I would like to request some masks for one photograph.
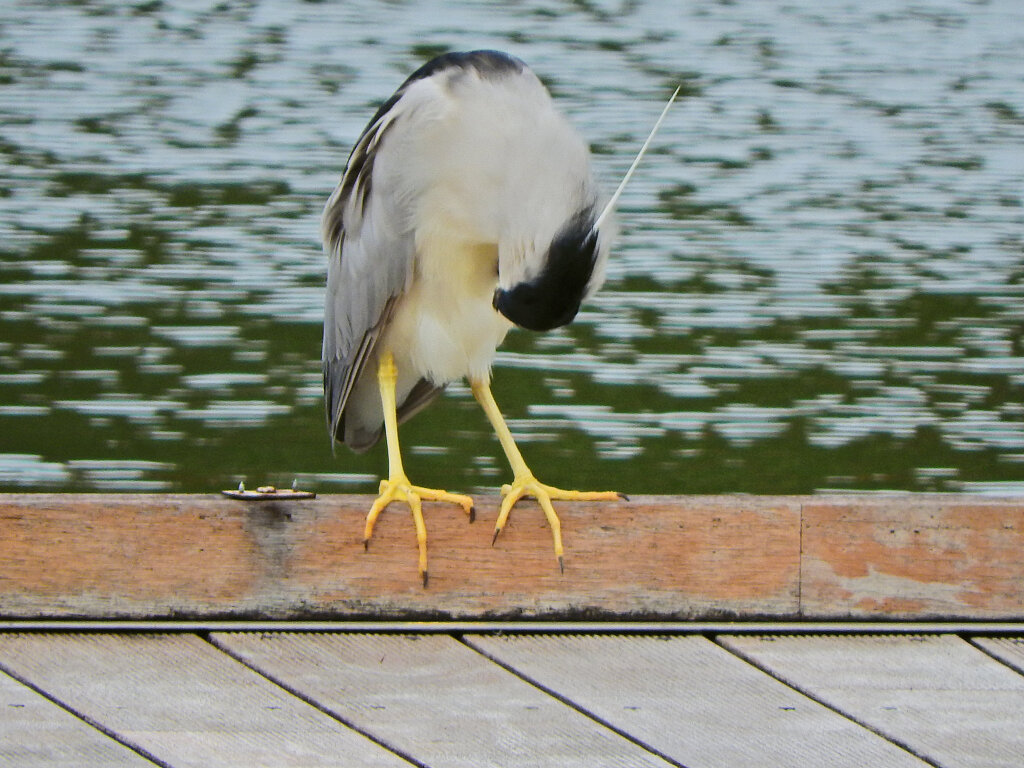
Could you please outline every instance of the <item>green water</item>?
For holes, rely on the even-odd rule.
[[[542,336],[517,331],[509,337],[494,372],[494,391],[528,460],[546,483],[638,493],[793,492],[887,489],[1024,493],[1024,20],[1016,0],[908,5],[872,0],[855,4],[684,2],[244,2],[86,2],[6,4],[0,16],[0,490],[196,491],[292,481],[321,492],[372,490],[387,461],[382,446],[364,456],[330,450],[323,422],[319,359],[325,265],[318,240],[318,216],[341,171],[350,146],[374,108],[425,58],[446,50],[494,46],[521,56],[539,72],[592,147],[603,187],[612,189],[676,83],[684,95],[622,203],[622,231],[605,288],[570,327]],[[467,387],[457,386],[402,430],[407,467],[416,483],[471,491],[492,489],[509,479],[504,457]]]

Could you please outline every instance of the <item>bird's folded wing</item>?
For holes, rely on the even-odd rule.
[[[323,366],[327,422],[332,437],[343,440],[343,413],[348,399],[390,317],[395,301],[405,288],[411,276],[415,246],[410,224],[396,200],[397,196],[373,175],[375,159],[394,116],[399,99],[397,93],[378,113],[364,131],[352,152],[344,176],[325,208],[322,221],[322,233],[328,260],[328,271],[323,348]]]

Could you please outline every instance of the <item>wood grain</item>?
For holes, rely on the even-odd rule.
[[[448,635],[384,635],[337,633],[216,633],[211,640],[262,673],[398,751],[434,768],[477,768],[481,766],[511,766],[601,768],[635,767],[670,768],[668,763],[496,665]]]
[[[902,744],[935,765],[969,768],[1019,768],[1024,754],[1024,729],[1020,728],[1024,711],[1024,677],[956,636],[735,636],[719,638],[726,647],[736,650],[788,684],[825,703],[846,716]]]
[[[565,503],[558,505],[566,547],[566,573],[559,573],[547,524],[533,501],[520,504],[494,547],[491,543],[498,499],[477,499],[477,522],[471,525],[459,508],[435,503],[424,504],[429,539],[430,583],[425,590],[416,571],[416,542],[408,510],[397,504],[383,513],[367,552],[362,545],[363,521],[372,499],[367,496],[329,496],[285,503],[245,502],[207,495],[0,495],[0,614],[6,617],[409,618],[657,617],[788,616],[797,611],[799,535],[798,504],[790,500],[749,497],[642,498],[629,503]]]
[[[908,495],[895,497],[810,501],[803,506],[802,610],[807,615],[825,618],[875,618],[880,616],[918,620],[936,618],[1012,619],[1024,615],[1024,498],[1015,500],[960,497],[953,495]]]
[[[1018,672],[1024,675],[1024,638],[1018,637],[1005,637],[995,638],[975,637],[970,641],[987,653]]]
[[[925,768],[926,764],[899,748],[780,683],[702,636],[658,637],[567,635],[493,636],[467,636],[468,644],[577,706],[681,764],[709,768],[815,766],[819,768],[861,768],[865,766]]]
[[[558,503],[566,549],[566,573],[559,573],[547,524],[534,501],[520,503],[494,547],[491,543],[498,499],[477,498],[477,522],[471,525],[459,508],[443,504],[425,503],[431,581],[424,590],[416,570],[416,545],[409,510],[397,503],[383,513],[367,552],[362,545],[363,522],[372,497],[339,495],[284,502],[244,502],[213,495],[120,495],[0,494],[0,614],[1,618],[490,620],[545,619],[573,620],[934,619],[1024,620],[1024,500],[945,495],[809,497],[638,497],[629,502]]]
[[[75,712],[161,764],[184,768],[250,768],[254,766],[277,766],[281,768],[326,768],[340,764],[384,768],[408,768],[406,761],[250,670],[194,634],[146,634],[0,633],[0,663]],[[105,765],[79,761],[78,765]]]
[[[110,768],[152,768],[153,763],[107,736],[35,691],[0,671],[0,765],[21,768],[81,768],[85,766],[106,766]]]

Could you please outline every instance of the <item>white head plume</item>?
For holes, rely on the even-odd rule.
[[[615,191],[596,220],[592,229],[596,232],[615,208],[626,186],[648,149],[650,144],[665,118],[670,108],[674,102],[681,88],[679,85],[674,92],[665,106],[647,138]]]

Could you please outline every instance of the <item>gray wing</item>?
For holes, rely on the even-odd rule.
[[[525,65],[514,57],[493,50],[443,54],[422,66],[380,107],[355,145],[341,182],[326,205],[322,221],[322,235],[329,261],[323,348],[323,368],[328,427],[333,438],[365,451],[380,439],[382,426],[369,427],[370,413],[352,414],[360,429],[345,429],[346,409],[351,395],[391,317],[396,302],[411,278],[415,248],[410,215],[408,190],[399,187],[403,172],[402,160],[416,162],[417,158],[395,158],[403,142],[388,142],[389,133],[411,128],[419,105],[429,101],[431,89],[420,89],[415,96],[409,91],[420,81],[436,78],[440,84],[470,68],[486,79],[524,71]],[[402,397],[397,410],[402,422],[430,403],[443,389],[421,378]]]
[[[322,219],[322,235],[328,260],[328,270],[322,359],[327,425],[333,440],[347,442],[357,450],[366,450],[379,440],[383,427],[355,434],[345,429],[346,405],[389,321],[396,302],[411,278],[415,248],[410,217],[404,206],[404,196],[389,188],[388,179],[373,172],[380,154],[387,151],[386,134],[403,116],[402,97],[408,82],[376,114],[355,145],[341,182],[327,202]],[[402,421],[429,403],[441,390],[421,380],[400,404],[399,416]]]

